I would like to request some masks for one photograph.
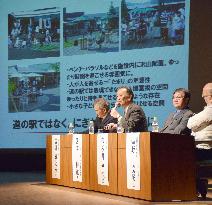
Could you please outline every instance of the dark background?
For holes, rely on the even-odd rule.
[[[212,0],[191,0],[190,17],[190,33],[189,66],[189,88],[192,95],[191,100],[190,107],[193,112],[198,112],[202,110],[205,105],[204,101],[201,97],[202,89],[205,84],[212,81]]]

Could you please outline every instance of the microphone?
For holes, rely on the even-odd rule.
[[[112,109],[115,109],[120,106],[120,103],[118,102],[116,102],[114,108]]]
[[[116,108],[120,106],[120,103],[118,102],[116,102],[114,107],[112,108],[111,113],[111,114],[113,117],[118,119],[120,116],[120,115],[116,109]]]

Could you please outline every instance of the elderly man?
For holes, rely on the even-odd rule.
[[[205,160],[212,160],[212,83],[208,83],[203,87],[202,96],[206,104],[204,110],[195,115],[188,120],[188,122],[187,126],[192,130],[192,134],[195,138],[195,141],[199,142],[196,147],[198,148],[196,149],[197,155],[197,159],[198,161]],[[200,178],[199,173],[198,174],[197,189],[204,199],[205,197],[206,199],[208,181]]]
[[[195,140],[198,141],[212,141],[212,83],[208,83],[203,87],[202,96],[206,104],[204,110],[190,118],[187,125],[192,131],[192,135],[195,136]],[[197,146],[204,149],[212,149],[211,145],[208,143],[204,143],[204,144]]]
[[[115,108],[112,109],[110,114],[119,121],[125,132],[140,132],[147,131],[147,123],[146,119],[145,114],[141,107],[136,104],[133,103],[133,99],[134,95],[132,90],[128,87],[124,86],[117,89],[117,101],[115,105]],[[119,112],[116,109],[117,106],[120,106],[124,108],[124,116],[121,116]],[[117,128],[117,124],[113,123],[110,123],[108,127],[109,130],[113,129],[112,130]]]
[[[94,102],[94,109],[97,115],[95,120],[94,121],[94,132],[97,133],[100,128],[102,132],[107,132],[109,131],[104,128],[110,123],[117,123],[117,119],[111,116],[110,111],[110,107],[109,102],[108,102],[103,98],[97,98]]]
[[[190,98],[190,93],[187,89],[181,88],[179,88],[175,90],[173,94],[173,105],[176,109],[176,111],[170,114],[166,121],[165,122],[164,127],[159,131],[162,133],[179,134],[183,134],[190,135],[191,130],[187,128],[187,124],[188,120],[193,114],[193,113],[189,108],[188,106]]]

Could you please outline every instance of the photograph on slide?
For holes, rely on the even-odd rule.
[[[37,58],[56,57],[60,56],[60,10],[56,6],[52,8],[46,8],[29,11],[13,12],[8,15],[8,60],[31,59]]]

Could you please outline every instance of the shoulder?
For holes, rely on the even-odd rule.
[[[186,109],[184,114],[187,116],[192,116],[193,114],[193,113],[190,109]]]
[[[140,109],[142,108],[138,105],[134,103],[132,103],[129,107],[129,108]]]
[[[210,114],[212,113],[212,105],[208,106],[206,106],[204,110],[201,112],[206,112]]]
[[[205,110],[203,110],[197,114],[194,116],[196,116],[207,119],[211,121],[212,121],[212,106],[207,106],[203,109]]]
[[[204,124],[212,121],[212,112],[210,112],[207,110],[208,108],[207,106],[204,110],[196,114],[189,118],[188,123],[188,127],[191,128],[201,126],[199,125]],[[210,107],[209,109],[211,109]]]
[[[139,111],[143,111],[143,109],[141,108],[142,107],[136,104],[132,103],[128,109],[130,110]]]
[[[190,121],[195,121],[199,120],[203,121],[204,120],[208,121],[210,118],[212,121],[212,107],[208,106],[206,107],[205,108],[205,109],[198,113],[192,116],[189,120]]]
[[[173,118],[173,116],[177,113],[175,112],[171,112],[170,114],[169,112],[167,119],[172,118]]]
[[[138,104],[133,104],[130,110],[128,111],[132,114],[139,115],[140,117],[144,117],[145,119],[145,113],[141,106],[137,105]]]
[[[98,117],[96,117],[94,121],[94,123],[99,123],[100,122],[100,118]]]

